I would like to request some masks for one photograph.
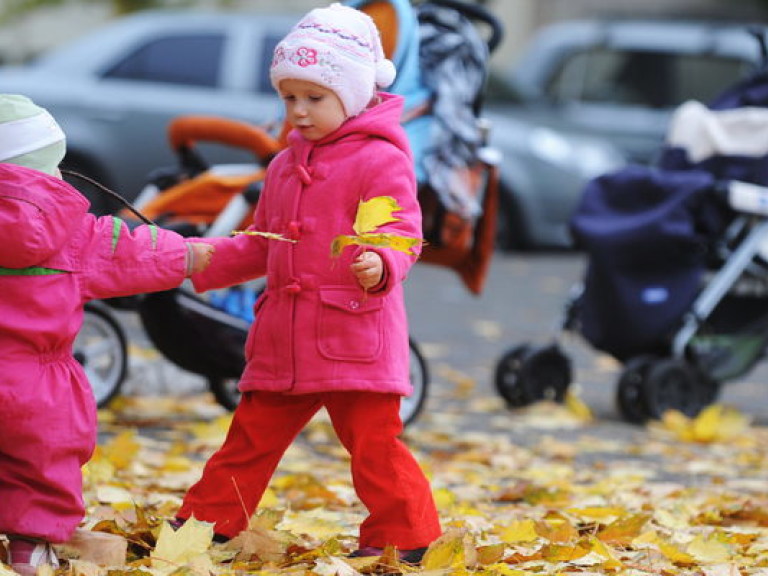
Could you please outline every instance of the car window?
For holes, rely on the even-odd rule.
[[[167,37],[150,41],[135,50],[105,73],[104,77],[126,79],[138,81],[159,82],[197,86],[214,87],[218,84],[224,41],[223,34],[206,33],[204,34],[187,34]]]
[[[679,54],[649,51],[621,51],[605,49],[593,49],[576,53],[567,59],[548,85],[548,95],[555,101],[575,101],[634,105],[652,108],[673,108],[690,98],[706,102],[713,98],[722,90],[746,74],[752,65],[740,60],[709,55]]]
[[[258,69],[256,73],[256,88],[257,92],[269,94],[274,94],[274,90],[272,86],[269,73],[273,54],[276,46],[285,34],[265,34],[262,40],[261,52],[264,56],[261,60],[256,62]]]

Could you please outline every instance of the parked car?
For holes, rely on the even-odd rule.
[[[24,66],[0,68],[0,92],[24,93],[52,113],[67,134],[68,150],[64,165],[94,178],[132,200],[147,182],[147,176],[153,169],[176,163],[165,134],[169,120],[183,114],[226,116],[264,125],[276,119],[279,102],[269,81],[268,69],[274,47],[301,15],[256,12],[251,14],[147,11],[117,20]],[[242,162],[253,161],[243,152],[221,146],[200,146],[206,158],[214,162]],[[117,206],[103,195],[84,190],[91,199],[94,213],[112,212]]]
[[[671,113],[682,102],[693,99],[706,102],[761,63],[761,46],[746,26],[702,22],[621,20],[613,21],[565,21],[541,29],[514,67],[493,77],[489,83],[486,110],[494,125],[492,143],[503,151],[499,246],[507,249],[533,247],[571,247],[568,221],[588,179],[627,162],[650,163],[661,147]]]
[[[571,245],[567,222],[587,180],[630,161],[647,161],[660,144],[671,109],[687,98],[707,99],[747,71],[759,60],[759,46],[743,27],[693,23],[577,21],[544,27],[514,68],[495,76],[489,86],[484,115],[490,119],[490,143],[502,153],[502,188],[499,244],[500,248],[566,247]],[[165,138],[169,120],[182,114],[206,114],[240,119],[264,126],[279,118],[280,103],[269,82],[268,68],[274,46],[301,15],[292,14],[173,11],[152,10],[119,19],[22,67],[0,67],[0,91],[24,93],[51,111],[68,134],[68,152],[64,166],[86,174],[133,200],[153,170],[176,162]],[[207,144],[201,151],[212,162],[250,162],[245,152]],[[85,188],[97,213],[114,212],[116,203]]]

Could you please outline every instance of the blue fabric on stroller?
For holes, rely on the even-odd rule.
[[[601,176],[588,184],[581,202],[572,220],[573,233],[578,243],[590,256],[580,308],[581,334],[596,348],[607,352],[621,360],[637,355],[664,352],[667,337],[697,295],[707,263],[708,245],[721,234],[726,220],[722,209],[709,193],[715,184],[714,178],[705,171],[664,171],[633,165],[619,171]]]
[[[711,261],[711,247],[722,235],[734,213],[712,192],[727,181],[736,180],[764,185],[768,184],[768,157],[764,154],[713,154],[704,158],[692,158],[689,149],[668,142],[662,149],[656,167],[630,166],[597,178],[587,185],[581,203],[571,219],[571,230],[577,245],[586,250],[589,260],[583,293],[580,299],[580,327],[582,334],[591,344],[623,361],[633,356],[652,353],[665,354],[669,348],[669,338],[701,289],[702,277]],[[711,112],[768,106],[768,69],[764,68],[725,90],[705,108]],[[708,112],[700,110],[697,119]]]

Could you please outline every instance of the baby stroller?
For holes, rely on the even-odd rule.
[[[398,68],[398,79],[390,90],[406,97],[406,112],[403,122],[414,150],[427,244],[421,260],[454,269],[471,292],[480,294],[493,250],[495,230],[498,174],[495,164],[498,156],[484,144],[487,131],[479,116],[488,54],[500,42],[501,28],[497,20],[483,8],[450,0],[427,2],[415,8],[406,0],[362,1],[348,3],[369,13],[380,28],[385,49]],[[283,146],[285,133],[273,137],[263,129],[230,119],[188,116],[175,119],[169,127],[170,146],[178,154],[179,166],[158,171],[136,201],[136,208],[159,224],[189,236],[222,236],[247,226],[254,207],[258,201],[266,165]],[[144,327],[154,345],[178,367],[203,375],[218,402],[232,410],[238,403],[237,381],[244,366],[243,348],[262,283],[256,282],[199,296],[185,286],[175,290],[146,295],[133,301]],[[402,402],[401,414],[404,424],[412,423],[423,407],[428,385],[427,366],[415,340],[410,342],[413,394]],[[255,165],[207,165],[196,144],[206,141],[244,148],[254,153]],[[482,39],[473,22],[486,23],[490,31],[488,41]],[[452,117],[451,129],[436,119]]]
[[[635,424],[660,417],[668,410],[677,410],[691,417],[716,400],[721,384],[747,373],[764,354],[768,337],[768,122],[768,68],[764,67],[727,90],[707,106],[692,100],[680,106],[673,116],[666,141],[655,166],[630,166],[597,178],[588,184],[571,223],[576,244],[589,256],[584,284],[566,307],[564,330],[578,334],[594,347],[613,356],[624,365],[617,384],[617,405],[624,419]],[[542,398],[563,399],[571,380],[571,364],[557,342],[539,349],[527,344],[508,351],[496,365],[496,388],[511,406],[521,406]],[[763,56],[766,47],[760,36]]]

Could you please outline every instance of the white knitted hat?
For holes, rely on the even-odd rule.
[[[365,109],[373,97],[377,88],[385,88],[395,80],[396,71],[393,63],[385,58],[378,30],[372,19],[365,12],[335,3],[328,7],[311,10],[276,47],[270,73],[273,86],[278,91],[280,81],[287,78],[309,81],[330,89],[338,96],[348,117],[356,116]]]
[[[48,111],[38,106],[25,96],[13,94],[0,94],[0,162],[20,165],[54,175],[65,154],[65,135]]]

